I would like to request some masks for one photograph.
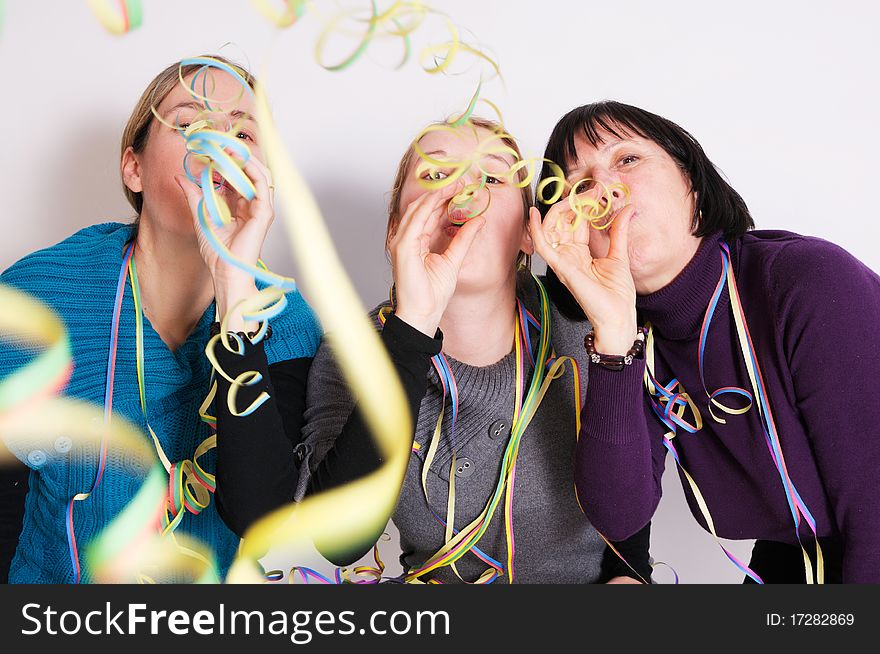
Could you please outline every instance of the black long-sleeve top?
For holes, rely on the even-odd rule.
[[[269,512],[293,501],[305,450],[300,444],[306,398],[306,386],[311,359],[298,359],[281,362],[269,366],[261,343],[254,345],[246,340],[242,356],[217,347],[218,362],[232,378],[250,369],[263,375],[260,383],[239,389],[237,401],[239,407],[246,407],[264,390],[271,397],[249,416],[233,417],[224,401],[231,384],[218,376],[217,427],[217,506],[221,516],[233,531],[242,536],[251,524]],[[317,465],[309,480],[308,494],[324,491],[354,480],[376,470],[384,462],[357,407],[352,412],[333,448]],[[426,389],[431,356],[440,351],[442,340],[440,332],[432,339],[392,315],[382,331],[381,337],[402,383],[412,415],[417,417]],[[635,572],[608,547],[603,558],[600,582],[622,575],[647,581],[651,574],[649,554],[650,523],[630,538],[613,544],[635,570]],[[368,552],[373,542],[355,545],[347,557],[331,561],[338,565],[349,565]]]

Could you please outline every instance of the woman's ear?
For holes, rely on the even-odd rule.
[[[134,193],[143,193],[143,184],[141,178],[139,159],[130,145],[123,153],[121,160],[121,171],[123,181],[127,188]]]
[[[527,255],[533,255],[535,250],[533,241],[529,230],[527,226],[523,229],[523,235],[522,240],[520,244],[520,250]]]
[[[385,251],[389,253],[391,249],[391,245],[396,234],[399,226],[399,220],[395,219],[394,217],[390,217],[388,226],[386,230],[385,247]]]

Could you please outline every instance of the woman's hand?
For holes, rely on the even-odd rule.
[[[591,322],[595,333],[595,346],[597,351],[611,355],[624,355],[632,346],[636,333],[635,287],[631,273],[628,252],[628,235],[629,223],[634,210],[630,204],[616,211],[610,228],[610,247],[606,257],[598,259],[592,257],[589,246],[591,228],[587,220],[583,220],[572,230],[576,215],[569,205],[567,198],[553,205],[542,222],[538,208],[530,208],[530,232],[537,251],[573,295]]]
[[[485,218],[480,216],[467,221],[461,227],[443,253],[432,253],[430,249],[432,234],[450,224],[447,214],[447,203],[459,188],[457,183],[438,190],[424,193],[409,205],[403,215],[396,231],[388,243],[396,292],[395,315],[428,336],[433,337],[456,287],[458,274],[464,259],[476,236],[485,224]]]
[[[251,201],[233,192],[224,194],[218,193],[228,202],[234,193],[230,208],[233,220],[227,225],[213,230],[217,238],[229,251],[234,258],[250,266],[256,266],[266,237],[275,215],[270,173],[267,167],[255,157],[251,157],[241,168],[254,184],[256,194]],[[179,174],[176,179],[184,193],[189,204],[201,254],[213,278],[218,315],[222,316],[239,302],[253,295],[256,291],[254,279],[249,273],[228,263],[216,252],[203,233],[198,217],[198,204],[202,197],[201,187]],[[230,320],[229,329],[236,331],[247,329],[241,317],[233,316]]]

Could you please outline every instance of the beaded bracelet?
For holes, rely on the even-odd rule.
[[[592,330],[585,336],[584,345],[591,362],[613,371],[619,371],[623,370],[625,366],[630,366],[635,358],[644,358],[645,337],[645,333],[643,329],[639,328],[636,338],[632,346],[625,355],[610,355],[598,353],[595,348],[595,335]]]

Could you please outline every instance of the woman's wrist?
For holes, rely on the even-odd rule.
[[[394,312],[397,318],[426,335],[433,338],[439,326],[440,316],[422,315],[415,313],[409,312],[404,308],[397,307]]]
[[[635,330],[631,331],[627,337],[621,334],[615,334],[602,341],[597,333],[594,338],[595,349],[599,353],[616,356],[622,356],[626,354],[632,346]]]
[[[253,296],[257,291],[253,278],[248,277],[233,282],[223,281],[219,283],[215,279],[215,297],[218,319],[221,321],[226,317],[227,313],[243,301]],[[239,311],[235,311],[228,317],[227,329],[231,331],[242,331],[247,332],[255,330],[258,324],[254,321],[245,321]]]
[[[592,364],[598,365],[613,371],[621,371],[634,363],[635,359],[643,359],[645,355],[646,336],[644,330],[639,329],[636,334],[635,340],[626,353],[622,355],[607,354],[598,350],[595,345],[594,341],[595,335],[592,331],[587,334],[584,340],[584,345],[589,359]]]
[[[625,323],[616,325],[598,324],[593,324],[593,342],[597,352],[608,355],[623,356],[629,351],[633,344],[633,339],[637,336],[638,330],[635,321]]]
[[[216,294],[222,294],[226,292],[244,290],[246,291],[255,287],[255,282],[252,274],[239,268],[226,264],[222,264],[210,270]]]

